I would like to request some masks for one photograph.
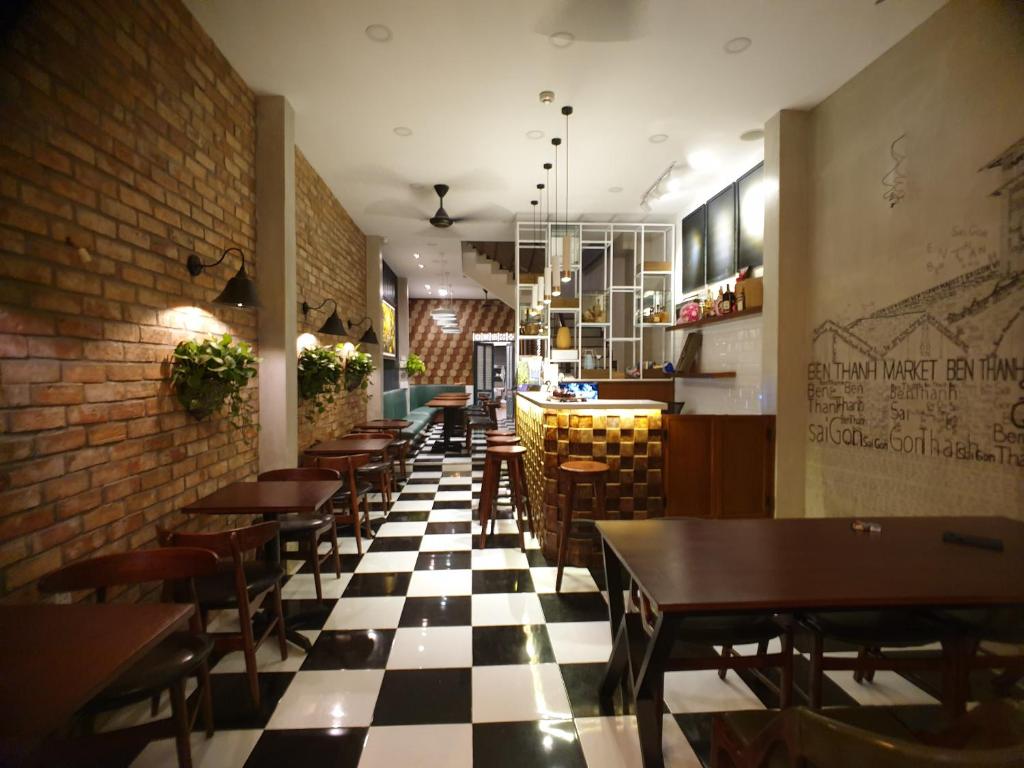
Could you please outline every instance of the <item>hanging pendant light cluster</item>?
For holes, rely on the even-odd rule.
[[[531,201],[531,206],[540,205],[539,227],[535,220],[533,230],[535,234],[540,229],[544,243],[544,266],[538,284],[540,301],[545,305],[550,305],[552,298],[561,296],[562,284],[570,282],[572,278],[572,264],[577,261],[575,250],[579,239],[574,237],[568,219],[569,193],[569,173],[568,140],[569,116],[573,114],[573,107],[568,105],[561,108],[561,114],[565,116],[565,146],[563,198],[563,219],[559,219],[559,148],[563,143],[563,137],[551,138],[551,144],[554,148],[554,163],[546,162],[542,166],[545,171],[545,183],[537,183],[539,201]],[[550,206],[551,172],[554,168],[554,191],[555,205],[553,213]]]
[[[460,334],[461,330],[455,310],[453,300],[453,290],[447,273],[445,273],[445,287],[442,289],[445,293],[447,297],[447,307],[443,305],[431,312],[431,316],[443,334]]]

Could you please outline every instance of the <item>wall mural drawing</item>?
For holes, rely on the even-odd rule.
[[[960,274],[902,300],[850,320],[828,319],[813,330],[811,362],[807,371],[808,441],[813,444],[961,462],[978,462],[1019,470],[1024,467],[1024,143],[1021,139],[980,170],[1001,176],[993,194],[1004,199],[1002,239],[998,254],[988,249],[989,231],[976,227],[953,226],[946,244],[928,246],[930,273],[953,266]]]

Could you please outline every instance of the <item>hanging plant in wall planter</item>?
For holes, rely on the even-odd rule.
[[[342,345],[305,347],[300,353],[297,361],[299,395],[301,399],[310,403],[312,407],[306,411],[306,420],[314,421],[317,415],[325,412],[327,406],[335,401],[335,395],[339,389],[345,373],[346,363],[340,352]]]
[[[200,421],[226,408],[226,415],[231,425],[237,428],[253,426],[253,407],[244,391],[249,381],[256,376],[259,360],[246,342],[235,343],[229,333],[217,338],[211,338],[200,341],[188,340],[180,342],[174,350],[171,367],[171,382],[178,400],[189,413]]]
[[[416,353],[410,353],[407,359],[405,369],[408,376],[412,377],[425,374],[427,371],[424,361]]]
[[[344,380],[346,391],[353,392],[359,390],[364,391],[368,388],[369,377],[375,369],[371,355],[356,348],[348,357],[345,364]]]

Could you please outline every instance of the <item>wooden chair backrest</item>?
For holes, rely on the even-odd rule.
[[[154,548],[101,556],[69,564],[42,577],[38,582],[39,591],[46,594],[81,591],[94,591],[98,602],[105,602],[108,587],[132,585],[150,582],[168,582],[188,580],[198,576],[209,575],[217,571],[217,556],[207,548]]]
[[[263,472],[258,475],[258,481],[270,481],[335,480],[339,478],[338,472],[327,468],[314,466],[312,467],[305,467],[278,469]]]
[[[217,532],[207,532],[199,533],[158,530],[161,542],[170,547],[198,547],[212,551],[222,558],[230,557],[240,563],[244,553],[256,550],[262,547],[278,535],[279,525],[275,520],[235,529]]]
[[[394,439],[396,436],[394,432],[384,431],[379,431],[375,432],[355,432],[347,434],[345,437],[358,438],[379,438]]]

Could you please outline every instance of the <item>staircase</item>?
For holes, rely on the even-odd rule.
[[[516,289],[514,275],[514,254],[515,244],[511,242],[462,242],[462,260],[463,274],[473,280],[493,298],[497,299],[514,309],[516,305]]]

